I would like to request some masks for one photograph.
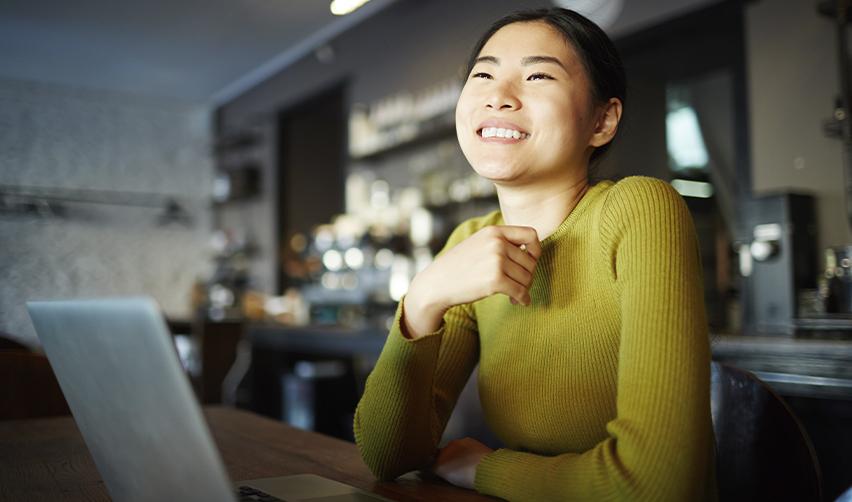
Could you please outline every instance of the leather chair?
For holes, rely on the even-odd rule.
[[[0,420],[23,419],[68,415],[70,411],[53,371],[45,355],[33,351],[28,347],[17,342],[0,332]]]
[[[711,410],[717,450],[717,478],[720,501],[822,501],[821,474],[815,451],[804,428],[785,402],[765,383],[749,371],[713,361],[711,381]]]

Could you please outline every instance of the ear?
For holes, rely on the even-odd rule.
[[[622,112],[622,102],[617,98],[613,97],[599,109],[598,116],[592,136],[589,142],[590,146],[599,147],[608,143],[612,140],[616,133]]]

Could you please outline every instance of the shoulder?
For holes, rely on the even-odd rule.
[[[676,235],[686,237],[695,233],[691,214],[683,198],[668,182],[656,178],[633,176],[621,180],[613,185],[608,192],[601,211],[600,226],[600,233],[604,246],[613,249],[628,235],[632,235],[643,240],[655,240],[664,241]]]
[[[465,220],[456,226],[449,236],[445,245],[442,251],[443,252],[451,248],[485,227],[497,224],[500,218],[500,213],[498,209],[485,215],[472,218]]]
[[[608,193],[608,199],[618,198],[623,200],[648,199],[649,204],[655,201],[677,200],[682,202],[682,198],[670,183],[660,179],[646,176],[630,176],[620,180],[612,185]]]
[[[685,201],[671,184],[661,179],[643,176],[629,176],[617,182],[608,190],[603,210],[606,219],[660,218],[670,214],[688,212]]]

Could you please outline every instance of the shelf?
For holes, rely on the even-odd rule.
[[[33,186],[0,185],[0,212],[31,214],[42,216],[67,216],[66,205],[73,204],[109,205],[161,209],[157,220],[161,225],[176,222],[191,226],[194,219],[179,200],[186,198],[175,195],[131,191]]]
[[[350,157],[352,161],[369,162],[373,162],[392,154],[398,153],[435,142],[436,140],[449,138],[455,136],[455,128],[454,113],[447,112],[421,123],[417,124],[418,134],[412,138],[400,141],[396,143],[373,152],[362,155],[354,155]]]
[[[824,331],[822,330],[830,331],[835,330],[852,332],[852,315],[846,314],[827,314],[818,317],[814,316],[794,319],[794,324],[797,329],[803,330]]]
[[[213,151],[217,154],[222,154],[233,151],[249,149],[260,144],[262,139],[259,133],[244,131],[233,133],[221,136],[215,141]]]

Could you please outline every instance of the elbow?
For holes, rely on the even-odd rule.
[[[374,461],[369,461],[362,456],[369,469],[377,481],[392,481],[394,480],[404,473],[390,462]]]
[[[629,499],[634,500],[706,500],[711,493],[715,493],[715,477],[712,466],[706,462],[713,459],[700,454],[687,455],[685,449],[651,457],[642,454],[634,455],[621,448],[613,448],[610,464],[617,473],[614,477],[619,480],[619,491]]]
[[[364,430],[356,411],[354,427],[354,438],[362,460],[376,479],[380,481],[392,481],[406,472],[398,458],[397,449],[387,442],[388,438],[381,435],[377,436]]]
[[[363,461],[375,478],[379,481],[392,481],[415,468],[408,468],[390,452],[384,452],[377,449],[371,448],[369,444],[365,445],[358,440],[359,451]]]
[[[424,468],[428,463],[428,459],[422,462],[416,461],[422,456],[413,456],[402,454],[403,449],[390,448],[390,449],[377,447],[368,441],[364,442],[358,441],[359,452],[363,461],[375,478],[379,481],[392,481],[402,475],[415,470]]]
[[[402,426],[396,426],[396,421],[386,419],[362,399],[356,409],[353,425],[354,438],[362,460],[376,478],[381,481],[389,481],[411,471],[428,467],[435,452],[436,441],[431,440],[434,434],[419,431],[429,431],[428,423],[421,421],[410,419]]]

